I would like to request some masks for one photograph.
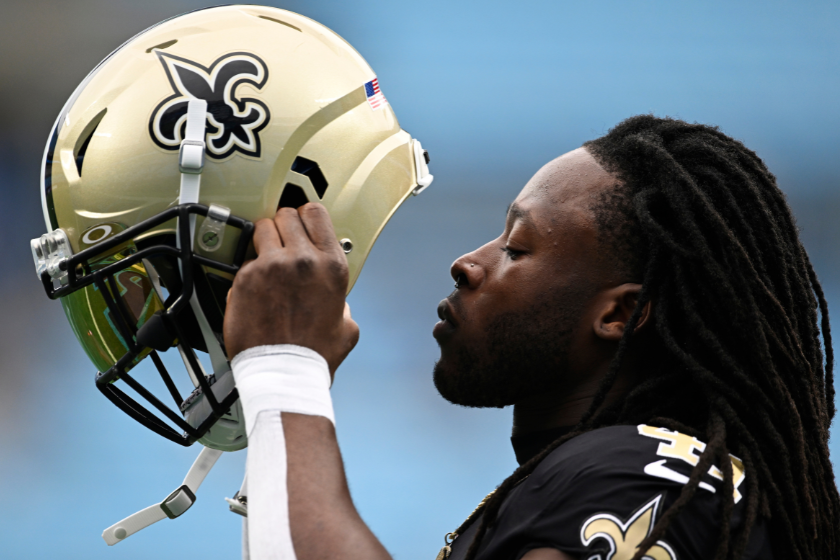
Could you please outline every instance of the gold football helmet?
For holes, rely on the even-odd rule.
[[[167,20],[135,36],[102,61],[72,94],[55,123],[43,157],[41,194],[48,233],[31,243],[37,270],[49,297],[60,300],[74,333],[99,372],[95,382],[100,391],[130,416],[162,436],[185,446],[197,441],[216,450],[232,451],[247,446],[244,425],[221,334],[227,291],[249,251],[254,221],[273,216],[278,207],[321,201],[329,211],[348,262],[352,287],[379,233],[402,201],[430,185],[427,152],[401,128],[370,67],[349,44],[329,29],[305,17],[280,9],[245,5],[208,8]],[[181,355],[195,390],[183,396],[158,353],[174,348]],[[146,357],[153,362],[169,394],[158,397],[128,372]],[[213,371],[207,374],[195,350],[208,353]],[[139,399],[122,390],[118,381],[128,386]]]

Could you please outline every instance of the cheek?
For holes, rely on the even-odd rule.
[[[487,271],[486,283],[479,292],[476,303],[485,312],[490,316],[531,306],[542,298],[543,294],[549,289],[547,282],[551,280],[551,276],[543,267],[535,266],[533,262],[528,262],[524,259],[510,260],[500,251],[504,259],[499,259],[495,267]]]

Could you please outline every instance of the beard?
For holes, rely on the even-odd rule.
[[[568,371],[568,360],[571,335],[583,309],[582,304],[572,307],[549,302],[541,302],[531,308],[495,316],[483,331],[484,338],[472,345],[459,345],[435,363],[433,377],[435,386],[443,398],[454,404],[470,407],[502,407],[514,404],[524,397],[555,388],[563,380],[564,372]],[[452,304],[457,306],[458,298],[457,293],[450,297]]]

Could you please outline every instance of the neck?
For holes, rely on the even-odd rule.
[[[571,387],[562,386],[550,391],[544,391],[524,398],[514,405],[512,435],[517,436],[554,428],[575,426],[591,406],[608,364],[605,367],[599,368],[583,376],[583,381]],[[626,395],[631,383],[631,376],[621,370],[600,408],[610,405]]]

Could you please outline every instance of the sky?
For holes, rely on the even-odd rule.
[[[322,1],[273,3],[320,21],[347,39],[370,63],[401,124],[429,150],[435,183],[397,212],[378,241],[348,301],[361,328],[361,342],[339,371],[333,390],[339,439],[353,496],[362,515],[397,560],[433,558],[444,539],[516,465],[509,441],[511,410],[474,410],[449,405],[435,393],[430,372],[439,352],[431,335],[437,302],[451,291],[450,262],[501,233],[506,205],[542,164],[600,135],[625,117],[646,112],[717,125],[758,153],[777,176],[790,201],[835,316],[840,310],[840,226],[836,217],[840,202],[840,5],[835,2],[632,2]],[[9,504],[0,515],[0,557],[36,559],[62,557],[109,560],[183,556],[237,559],[240,547],[240,518],[229,512],[223,498],[232,496],[241,483],[245,452],[224,455],[199,491],[195,506],[179,520],[165,520],[109,549],[99,537],[103,528],[159,500],[179,485],[199,450],[180,448],[144,429],[115,408],[94,389],[94,369],[74,339],[58,303],[48,301],[36,279],[27,242],[44,232],[38,189],[38,166],[51,124],[69,94],[95,64],[126,39],[159,20],[205,5],[194,1],[6,0],[0,7],[0,230],[4,267],[0,267],[6,320],[0,327],[0,487]]]

